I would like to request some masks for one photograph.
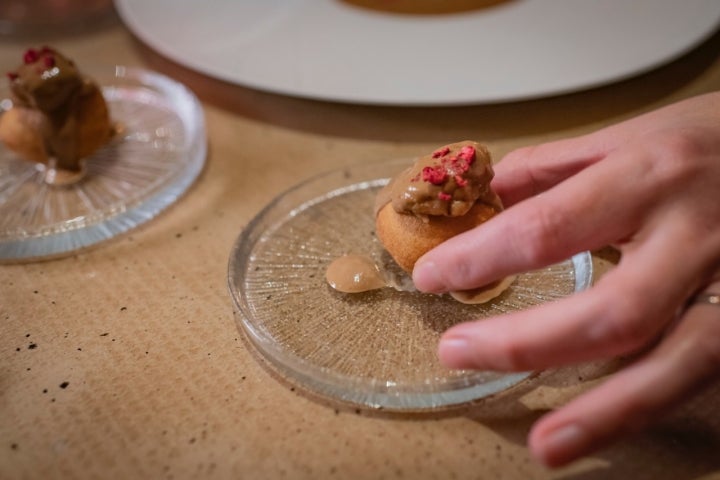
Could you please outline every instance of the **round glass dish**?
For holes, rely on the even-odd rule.
[[[229,286],[239,325],[273,370],[286,380],[324,398],[369,408],[402,411],[438,409],[461,404],[493,394],[516,384],[528,376],[527,372],[510,374],[481,371],[452,370],[441,367],[436,356],[437,343],[442,332],[456,323],[523,308],[562,297],[589,287],[592,279],[592,265],[589,252],[552,266],[520,275],[512,286],[494,301],[480,305],[464,305],[448,297],[389,288],[358,294],[342,294],[325,283],[325,269],[335,258],[348,253],[366,254],[380,265],[388,265],[388,256],[374,234],[373,202],[377,191],[394,175],[409,163],[405,160],[351,167],[324,174],[304,182],[277,197],[248,224],[233,247],[229,262]]]
[[[22,160],[14,153],[0,144],[0,261],[32,260],[67,254],[116,236],[149,220],[178,199],[194,181],[203,168],[206,155],[206,138],[203,112],[198,100],[186,87],[164,76],[140,69],[117,66],[87,71],[100,84],[118,133],[110,142],[86,159],[86,175],[72,184],[61,186],[48,183],[46,166]],[[0,116],[12,107],[8,80],[0,81]]]

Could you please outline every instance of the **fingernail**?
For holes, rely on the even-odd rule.
[[[576,424],[568,424],[546,434],[545,438],[540,442],[538,452],[541,461],[546,464],[554,464],[558,458],[562,458],[571,457],[573,452],[577,450],[579,446],[585,442],[586,438],[584,430]]]
[[[421,259],[421,260],[417,262],[413,270],[413,281],[416,287],[422,291],[439,293],[444,291],[445,287],[441,279],[439,270],[434,262],[430,261],[425,261]]]
[[[467,339],[460,337],[451,337],[440,341],[438,349],[438,355],[441,363],[447,367],[452,368],[463,368],[468,366],[468,360],[470,348]]]

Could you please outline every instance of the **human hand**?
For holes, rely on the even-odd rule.
[[[510,274],[540,268],[580,252],[614,244],[623,252],[619,264],[588,290],[535,308],[451,327],[440,340],[439,360],[448,367],[518,371],[539,369],[626,354],[653,345],[645,355],[601,385],[538,421],[529,435],[530,450],[542,463],[557,467],[604,446],[623,435],[641,429],[720,372],[720,305],[686,303],[695,293],[703,290],[720,292],[720,92],[690,99],[582,137],[516,150],[497,163],[493,186],[509,208],[491,221],[447,241],[419,259],[412,276],[419,290],[436,293],[477,287]]]

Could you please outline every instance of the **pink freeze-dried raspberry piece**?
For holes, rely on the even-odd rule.
[[[462,176],[469,171],[471,164],[476,160],[476,149],[472,146],[466,145],[455,155],[448,156],[450,149],[449,147],[443,147],[433,152],[432,157],[441,159],[437,165],[425,167],[422,171],[422,179],[435,185],[441,185],[447,180],[448,176],[452,176],[459,187],[465,187],[469,181]]]
[[[438,193],[438,199],[442,201],[448,201],[452,199],[452,197],[450,194],[441,191],[441,192]]]
[[[32,48],[30,48],[25,52],[23,56],[23,60],[25,64],[30,64],[35,62],[39,59],[39,55],[38,51]]]
[[[449,147],[446,146],[439,149],[432,153],[432,158],[439,158],[444,156],[448,154],[450,151]]]
[[[446,181],[447,177],[447,172],[443,168],[439,166],[435,167],[428,167],[423,168],[422,172],[422,176],[423,180],[429,182],[434,185],[440,185]]]
[[[460,152],[458,153],[458,157],[466,161],[469,165],[473,163],[476,158],[476,151],[474,147],[469,145],[466,145],[460,149]]]

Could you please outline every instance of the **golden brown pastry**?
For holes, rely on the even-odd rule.
[[[389,253],[402,269],[411,274],[416,262],[421,256],[439,244],[488,220],[503,210],[501,199],[489,186],[494,174],[490,154],[484,146],[472,141],[464,141],[442,147],[430,154],[419,158],[413,165],[396,176],[378,195],[376,202],[376,230],[378,238]],[[493,290],[491,297],[482,293],[484,289],[452,295],[457,299],[469,303],[480,303],[496,296],[509,286],[511,279],[506,279],[487,287]]]
[[[49,164],[51,159],[57,168],[76,172],[81,169],[80,161],[108,142],[112,135],[113,130],[108,109],[99,86],[79,71],[74,62],[52,48],[44,47],[40,49],[30,49],[25,52],[22,65],[8,75],[13,96],[13,107],[0,117],[0,140],[9,148],[26,160]]]
[[[426,15],[449,14],[472,11],[491,7],[509,0],[342,0],[343,2],[360,7],[385,12],[399,14],[413,14]]]

